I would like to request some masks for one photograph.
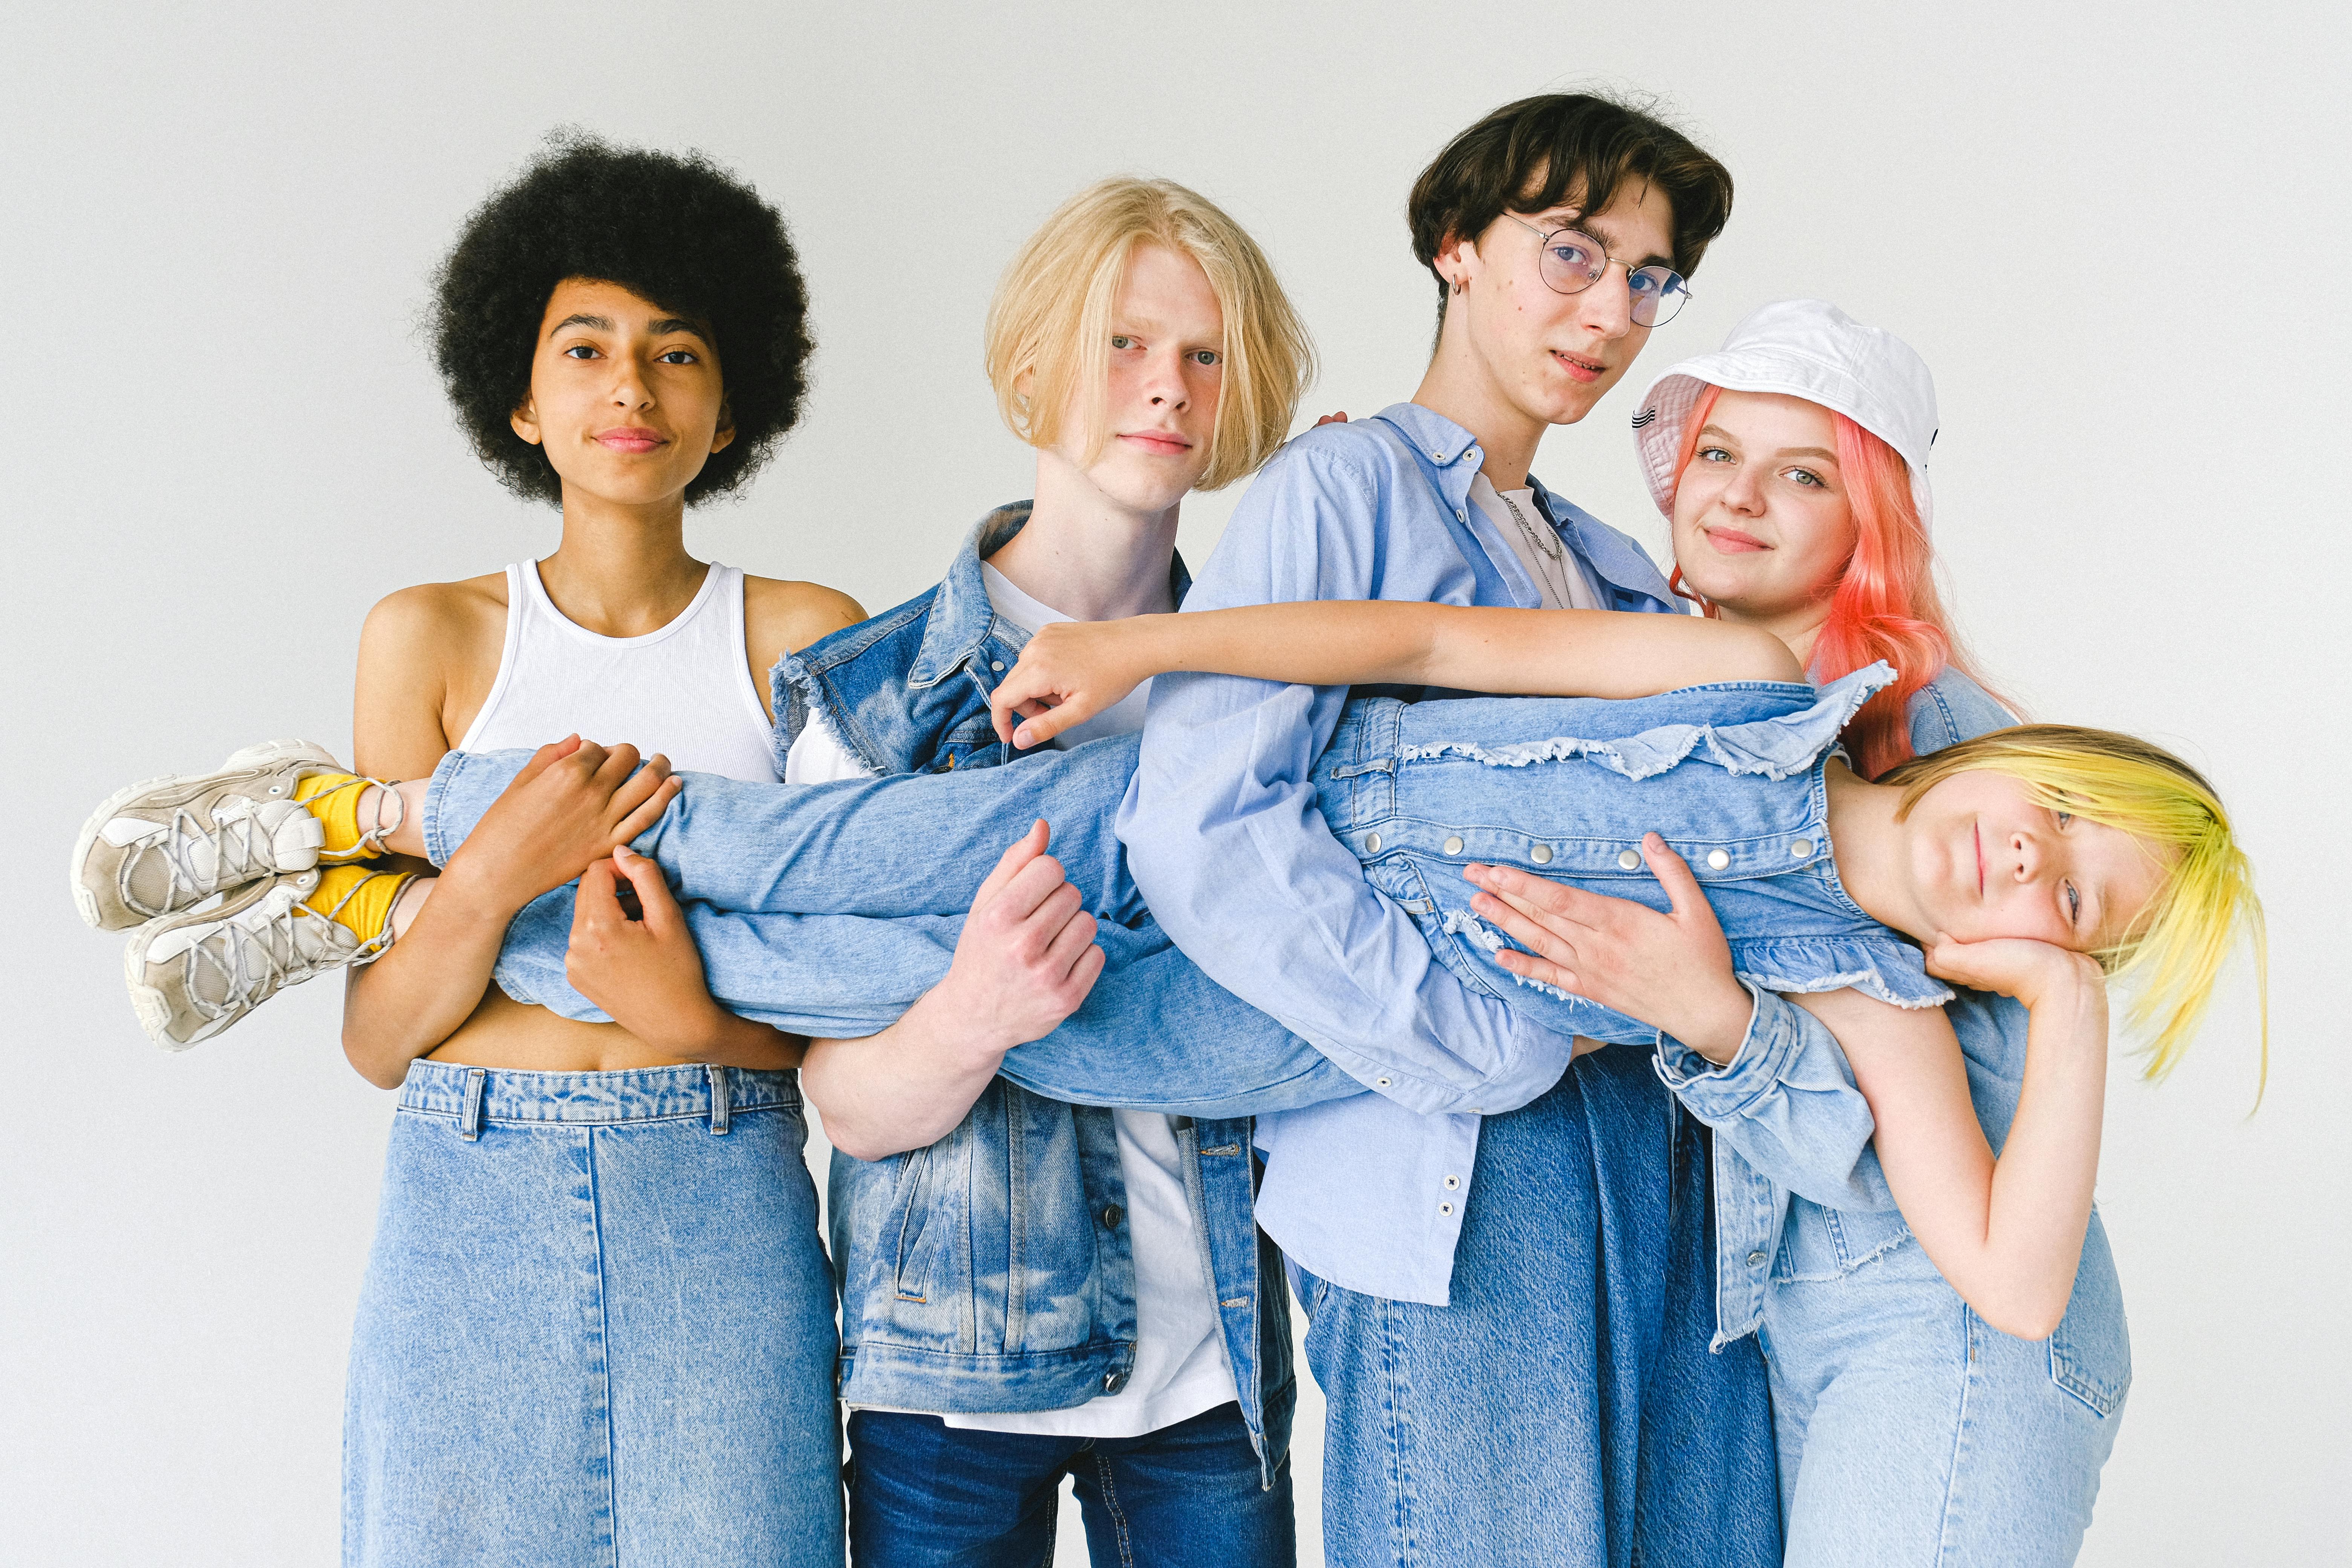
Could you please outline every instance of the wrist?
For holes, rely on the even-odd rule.
[[[1715,992],[1703,1002],[1678,1015],[1665,1032],[1719,1068],[1727,1065],[1738,1057],[1749,1031],[1754,1016],[1755,999],[1746,988],[1734,980],[1727,990]]]
[[[953,974],[918,1000],[900,1019],[899,1032],[940,1067],[957,1074],[994,1074],[1005,1055],[1021,1041],[1003,1031],[990,1029],[982,1025],[983,1010],[961,1005],[954,988]]]
[[[481,920],[495,921],[503,925],[539,895],[539,891],[522,885],[500,868],[493,857],[469,853],[462,845],[440,871],[430,907]]]

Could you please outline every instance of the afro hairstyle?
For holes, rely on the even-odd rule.
[[[520,174],[473,212],[436,277],[431,321],[435,361],[459,420],[481,459],[509,490],[526,499],[561,503],[561,480],[542,449],[514,434],[509,416],[526,401],[540,328],[551,293],[564,279],[583,278],[618,284],[684,319],[706,325],[719,361],[735,440],[710,457],[684,494],[689,503],[730,491],[755,473],[799,416],[810,353],[805,288],[783,219],[751,187],[701,155],[616,147],[583,132],[562,130]]]

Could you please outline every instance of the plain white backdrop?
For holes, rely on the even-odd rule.
[[[1433,286],[1412,263],[1402,213],[1411,178],[1453,132],[1509,98],[1578,84],[1654,96],[1735,173],[1736,215],[1633,378],[1706,347],[1759,301],[1817,294],[1908,337],[1937,371],[1938,532],[1958,617],[1988,668],[2037,714],[2149,732],[2211,770],[2261,866],[2272,929],[2272,1072],[2259,1114],[2254,992],[2238,975],[2187,1064],[2160,1089],[2115,1072],[2100,1192],[2134,1326],[2137,1378],[2084,1561],[2105,1565],[2333,1561],[2352,1524],[2352,1358],[2337,1319],[2351,1275],[2341,1121],[2347,748],[2347,506],[2346,22],[2338,5],[1943,6],[1920,21],[1887,5],[535,5],[16,7],[0,48],[0,298],[7,304],[0,731],[7,741],[0,1029],[11,1100],[0,1160],[0,1539],[20,1564],[320,1564],[334,1556],[342,1365],[392,1103],[343,1065],[331,983],[289,995],[226,1038],[181,1057],[148,1046],[121,994],[116,940],[80,928],[59,876],[74,827],[114,785],[289,733],[348,746],[351,659],[363,611],[395,586],[478,573],[553,546],[554,515],[512,502],[473,461],[447,415],[416,328],[431,269],[463,216],[558,124],[716,155],[789,214],[810,281],[819,353],[806,420],[747,497],[689,521],[689,546],[759,573],[828,582],[878,610],[929,584],[984,509],[1026,493],[1030,457],[997,426],[978,353],[987,291],[1019,239],[1079,184],[1118,170],[1174,176],[1223,204],[1265,243],[1318,336],[1326,369],[1307,410],[1368,412],[1411,394],[1427,348]],[[1664,534],[1634,471],[1623,392],[1542,451],[1546,482],[1664,551]],[[1307,1388],[1298,1450],[1306,1562],[1319,1562],[1313,1491],[1321,1405]],[[1188,508],[1186,552],[1213,549],[1232,493]]]

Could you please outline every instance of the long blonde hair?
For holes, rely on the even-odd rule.
[[[2138,980],[2129,1018],[2150,1033],[2146,1077],[2160,1078],[2175,1066],[2195,1032],[2241,928],[2250,939],[2260,1003],[2263,1073],[2267,1068],[2267,959],[2265,929],[2250,862],[2237,844],[2226,812],[2210,783],[2185,762],[2149,742],[2115,732],[2064,725],[2035,724],[1994,731],[1901,764],[1879,781],[1903,788],[1897,816],[1907,815],[1934,784],[1965,771],[1990,771],[2018,778],[2038,805],[2120,830],[2168,862],[2164,883],[2114,946],[2095,955],[2110,976]]]
[[[1069,198],[1025,243],[1002,277],[988,312],[984,361],[1004,422],[1024,442],[1045,448],[1059,442],[1075,390],[1090,389],[1091,404],[1083,405],[1092,438],[1081,464],[1092,463],[1108,439],[1101,402],[1108,383],[1109,320],[1131,256],[1140,244],[1158,243],[1198,263],[1218,301],[1223,321],[1222,391],[1202,489],[1215,489],[1255,472],[1286,439],[1299,400],[1316,370],[1312,342],[1263,252],[1238,224],[1200,195],[1170,181],[1121,176],[1101,181]]]

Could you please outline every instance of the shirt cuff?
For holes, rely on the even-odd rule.
[[[1741,1116],[1759,1100],[1776,1088],[1800,1040],[1786,1014],[1790,1005],[1776,994],[1769,996],[1744,980],[1740,982],[1753,1000],[1749,1023],[1730,1062],[1719,1066],[1664,1031],[1659,1032],[1654,1065],[1660,1079],[1704,1122],[1718,1126]]]

